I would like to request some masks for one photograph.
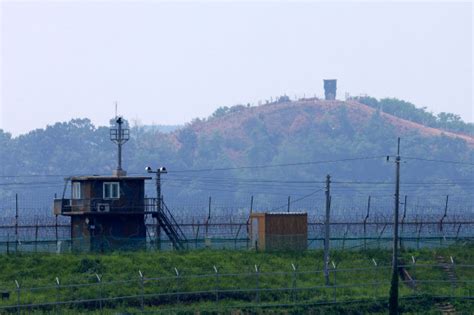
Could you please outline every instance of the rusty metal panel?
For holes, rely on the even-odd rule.
[[[267,234],[278,234],[282,235],[295,234],[307,234],[307,213],[299,213],[277,214],[267,213],[266,216],[266,230],[265,230]]]
[[[251,234],[253,244],[257,239],[257,247],[261,250],[305,250],[307,247],[307,237],[308,233],[307,228],[307,213],[253,213],[250,217],[251,223]],[[258,229],[258,231],[254,231],[254,229]]]
[[[53,207],[53,211],[54,215],[60,215],[62,214],[63,200],[61,199],[55,199],[54,202]]]

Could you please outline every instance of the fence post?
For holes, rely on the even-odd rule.
[[[257,265],[255,265],[256,279],[256,301],[258,304],[260,300],[259,289],[259,269]]]
[[[449,195],[446,196],[446,197],[444,213],[443,216],[440,221],[439,226],[440,231],[443,232],[443,224],[444,220],[447,216],[448,206],[449,199]]]
[[[364,250],[368,249],[367,248],[367,244],[366,227],[367,219],[369,218],[370,212],[371,201],[371,197],[369,194],[368,199],[367,207],[366,218],[365,216],[363,224],[364,234]]]
[[[195,236],[195,249],[198,249],[198,240],[200,225],[200,221],[198,220],[197,224],[197,228]]]
[[[217,267],[214,264],[213,268],[215,272],[215,299],[217,303],[219,300],[219,275]]]
[[[208,225],[211,218],[211,212],[212,198],[213,197],[209,196],[208,205],[208,214],[206,222],[206,240],[208,237]]]
[[[251,198],[250,207],[250,216],[253,212],[253,205],[254,201],[254,197],[252,194]]]
[[[330,179],[330,175],[327,175],[326,180],[326,189],[325,193],[326,197],[326,205],[325,220],[324,224],[325,228],[324,247],[324,266],[325,282],[326,286],[330,286],[329,275],[329,267],[330,235],[330,212],[331,204],[330,185],[331,181]]]
[[[346,238],[348,233],[349,227],[349,223],[348,225],[347,223],[346,228],[343,238],[342,246],[342,250],[344,250]]]
[[[250,243],[250,239],[249,230],[251,222],[250,221],[253,211],[254,196],[252,194],[250,204],[250,208],[249,217],[247,221],[247,249],[249,249],[251,245]]]
[[[416,295],[416,260],[414,256],[412,256],[413,272],[412,278],[413,280],[413,295]]]
[[[378,247],[380,250],[381,243],[380,245],[381,239],[383,236],[383,234],[386,228],[388,223],[385,223],[382,229],[378,238]]]
[[[420,240],[421,230],[423,225],[421,221],[420,224],[420,225],[417,236],[417,248],[419,251],[420,247]]]
[[[180,283],[179,279],[180,275],[178,270],[176,267],[174,268],[176,275],[176,289],[177,299],[177,303],[181,302],[180,301],[180,296],[179,291],[180,287]]]
[[[378,286],[377,275],[378,275],[377,270],[378,265],[375,259],[373,257],[372,261],[374,265],[374,299],[377,299]]]
[[[462,224],[463,223],[460,223],[457,230],[456,235],[456,242],[459,238],[459,235]]]
[[[38,224],[38,220],[36,220],[35,233],[35,253],[37,252],[38,236],[38,231],[39,227]]]
[[[57,290],[56,296],[56,300],[55,311],[57,315],[58,313],[58,308],[60,300],[60,282],[58,277],[55,278],[56,282],[56,286]]]
[[[139,273],[140,281],[140,286],[141,302],[140,300],[141,306],[141,310],[143,313],[144,309],[144,278],[143,274],[140,269],[138,272]]]
[[[59,239],[58,234],[58,215],[55,215],[55,232],[56,242],[57,244]]]
[[[19,212],[18,203],[18,194],[15,194],[15,253],[19,252],[18,251],[18,241],[19,243],[18,227]]]
[[[291,265],[293,270],[292,277],[293,275],[292,283],[293,301],[296,302],[297,300],[297,290],[296,292],[297,284],[297,279],[296,266],[292,263]]]
[[[101,278],[97,273],[95,274],[98,281],[99,287],[99,302],[100,312],[102,315],[103,310],[102,299],[103,299],[102,284]]]
[[[337,300],[337,270],[336,265],[333,260],[332,263],[332,264],[334,272],[334,286],[333,284],[334,292],[333,290],[334,298],[334,302],[338,301]]]
[[[452,283],[452,297],[456,296],[455,295],[455,291],[457,284],[457,277],[455,275],[455,264],[454,260],[452,256],[450,256],[450,260],[452,265],[453,276],[454,275]]]
[[[20,301],[21,289],[18,281],[16,279],[15,281],[16,288],[17,294],[17,311],[18,315],[20,315]]]

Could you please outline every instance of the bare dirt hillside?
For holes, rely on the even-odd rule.
[[[243,108],[238,111],[225,114],[221,117],[212,118],[205,121],[199,121],[187,126],[199,135],[206,135],[217,133],[226,138],[244,140],[248,136],[246,126],[258,122],[273,135],[285,137],[309,128],[324,124],[333,128],[337,128],[342,124],[349,124],[356,131],[366,126],[376,112],[373,108],[355,101],[330,101],[314,99],[282,103],[276,103],[254,107]],[[393,116],[382,112],[381,116],[388,126],[392,126],[398,131],[400,136],[410,133],[417,133],[423,136],[429,137],[442,135],[465,140],[469,146],[474,147],[474,137],[429,127]],[[341,113],[344,114],[345,119],[341,121]]]

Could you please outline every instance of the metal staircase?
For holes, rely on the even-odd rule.
[[[172,243],[174,248],[182,250],[186,248],[187,240],[184,234],[166,204],[162,201],[162,207],[157,207],[157,211],[154,215],[157,219],[158,223],[162,229],[166,234]]]

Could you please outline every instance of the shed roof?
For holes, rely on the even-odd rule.
[[[250,215],[252,216],[264,216],[269,215],[267,216],[276,215],[290,216],[297,215],[307,215],[307,213],[305,212],[255,212]]]
[[[307,213],[305,212],[267,212],[264,214],[269,215],[307,215]]]
[[[147,180],[152,179],[152,177],[146,176],[109,176],[94,175],[90,176],[78,176],[70,177],[69,179],[73,181],[90,181],[97,180],[116,181],[137,180]]]

